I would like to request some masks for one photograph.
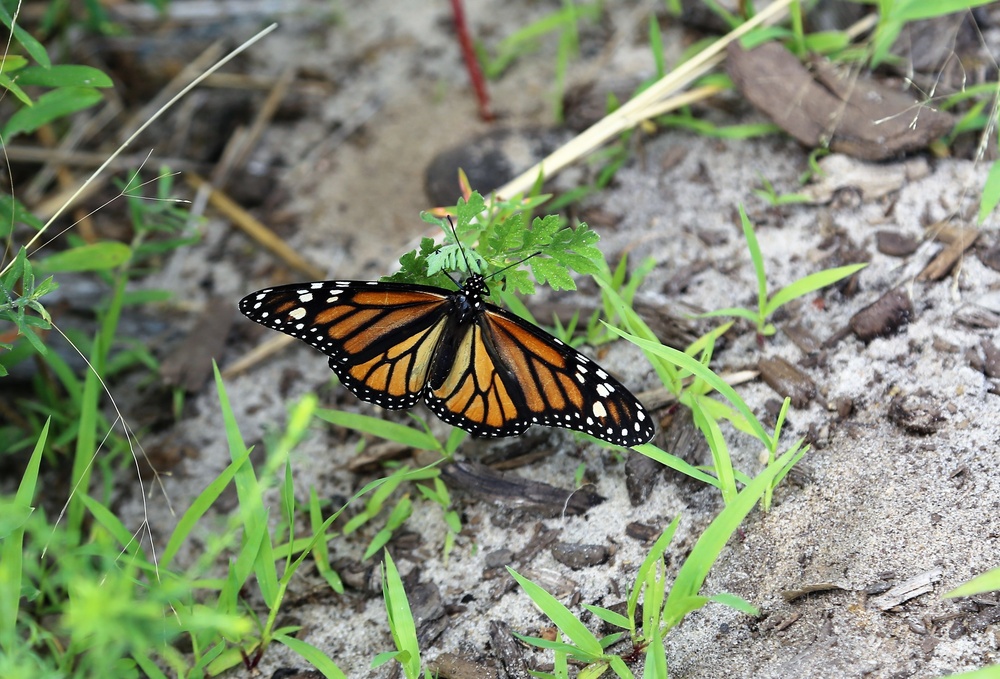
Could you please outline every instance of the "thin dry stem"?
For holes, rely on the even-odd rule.
[[[495,191],[498,196],[507,197],[528,191],[540,176],[550,178],[564,168],[598,148],[621,133],[648,119],[684,104],[678,102],[668,106],[668,97],[720,64],[725,57],[724,52],[728,45],[759,26],[774,23],[782,17],[793,0],[777,0],[757,15],[663,77],[641,93],[558,149],[540,162]],[[692,103],[688,98],[677,100]]]

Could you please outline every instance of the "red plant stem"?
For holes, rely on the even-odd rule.
[[[494,115],[492,111],[484,77],[473,49],[473,45],[465,17],[462,0],[451,0],[453,14],[455,26],[464,60],[478,101],[480,117],[487,122],[494,120]]]

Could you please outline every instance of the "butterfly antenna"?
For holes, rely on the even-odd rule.
[[[512,268],[516,267],[525,262],[538,255],[542,254],[541,250],[536,252],[513,263],[508,265],[501,269],[496,271],[489,276],[489,278],[493,278],[506,271]]]
[[[458,236],[454,223],[450,215],[447,215],[447,219],[454,236],[456,244],[459,248],[466,265],[466,269],[469,274],[472,274],[471,267],[467,258],[466,254]]]

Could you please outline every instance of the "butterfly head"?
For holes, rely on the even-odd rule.
[[[485,303],[484,298],[488,296],[490,292],[484,277],[480,274],[472,274],[460,285],[459,289],[452,294],[452,299],[455,311],[455,318],[460,323],[465,323],[471,318],[482,312]]]
[[[490,291],[485,279],[481,274],[471,274],[462,284],[461,289],[469,299],[470,303],[474,303],[477,299],[481,299],[490,295]]]

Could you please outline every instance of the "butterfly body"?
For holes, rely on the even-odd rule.
[[[329,356],[329,365],[348,389],[361,399],[389,409],[410,408],[422,399],[441,420],[482,437],[514,436],[524,432],[532,424],[563,427],[584,432],[618,445],[631,446],[648,442],[653,433],[652,420],[634,396],[590,359],[529,323],[484,299],[489,293],[485,278],[474,273],[455,291],[423,285],[353,281],[330,281],[281,286],[252,293],[240,301],[240,310],[252,320],[305,341]]]

